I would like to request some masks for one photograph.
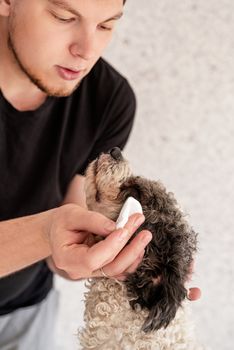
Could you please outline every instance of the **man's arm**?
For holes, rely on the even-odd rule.
[[[77,204],[84,208],[86,208],[86,204],[85,193],[84,189],[85,177],[81,175],[75,175],[71,181],[68,187],[66,194],[62,203],[62,205],[65,204],[72,203]],[[71,280],[71,279],[67,273],[63,270],[57,268],[51,255],[50,257],[47,257],[46,262],[50,270],[54,273],[66,279]]]
[[[0,277],[2,277],[17,271],[37,262],[51,255],[51,251],[48,238],[47,232],[50,225],[51,216],[54,210],[52,209],[38,214],[0,222]]]
[[[67,277],[74,280],[84,278],[97,277],[102,275],[100,269],[103,265],[107,267],[111,276],[122,276],[125,272],[135,268],[142,258],[142,253],[152,237],[151,233],[147,231],[142,231],[126,246],[127,243],[144,220],[144,216],[140,214],[136,214],[131,216],[124,228],[116,230],[115,225],[113,221],[98,213],[89,211],[76,204],[69,203],[43,213],[39,213],[31,216],[0,222],[0,255],[1,259],[0,270],[0,278],[24,268],[50,256],[52,256],[55,265],[57,269],[65,271]],[[95,244],[91,243],[89,239],[91,233],[104,237],[105,239]],[[69,185],[74,190],[77,179]],[[66,196],[66,200],[70,202],[72,198],[70,192],[70,196]],[[76,196],[76,190],[73,195]]]
[[[51,210],[30,216],[0,222],[0,233],[1,237],[0,252],[1,261],[0,264],[0,277],[3,277],[13,272],[20,270],[41,260],[47,258],[47,262],[51,270],[60,274],[68,278],[67,274],[56,268],[51,257],[52,252],[49,243],[48,234],[52,212],[55,210]],[[80,175],[76,175],[71,182],[66,195],[62,204],[75,203],[85,208],[86,206],[85,202],[84,185],[85,178]]]
[[[81,175],[75,175],[71,181],[68,187],[68,189],[65,196],[63,201],[62,204],[66,204],[71,203],[77,204],[82,207],[85,208],[86,208],[86,202],[85,193],[84,189],[85,177]]]

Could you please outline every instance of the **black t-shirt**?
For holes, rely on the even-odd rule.
[[[28,215],[51,209],[61,204],[69,183],[76,174],[83,174],[89,162],[95,158],[100,152],[107,151],[115,146],[123,148],[127,140],[132,127],[135,111],[136,103],[134,94],[126,79],[122,76],[104,60],[100,59],[71,96],[62,98],[50,97],[35,111],[20,112],[10,105],[0,92],[0,221]],[[52,287],[52,275],[45,262],[42,261],[0,280],[0,315],[6,314],[18,308],[35,304],[43,299]]]

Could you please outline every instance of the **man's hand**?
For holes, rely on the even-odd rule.
[[[149,231],[141,231],[125,248],[125,246],[134,233],[144,221],[144,216],[141,214],[135,214],[131,216],[123,229],[116,230],[115,223],[101,214],[84,209],[77,205],[67,204],[56,209],[53,216],[50,228],[47,233],[52,254],[52,259],[49,260],[49,264],[52,270],[61,271],[63,276],[74,280],[85,278],[102,276],[100,269],[105,266],[105,273],[109,276],[117,278],[122,276],[127,272],[133,272],[140,262],[143,256],[146,245],[150,242],[152,235]],[[91,233],[104,237],[104,239],[94,244],[90,239]]]
[[[191,288],[189,288],[187,298],[192,301],[194,301],[198,300],[201,296],[201,290],[199,288],[195,287]],[[191,281],[193,273],[194,273],[194,259],[190,267],[190,272],[188,277],[188,281]]]
[[[52,271],[68,279],[75,280],[92,277],[101,277],[103,275],[100,269],[105,268],[105,273],[107,276],[121,280],[125,279],[127,273],[134,272],[141,261],[143,257],[145,248],[152,238],[152,234],[147,230],[142,231],[127,244],[129,240],[137,229],[144,221],[144,216],[140,214],[135,214],[131,216],[123,229],[116,230],[115,223],[99,213],[89,211],[77,205],[71,204],[60,206],[54,213],[50,230],[47,232],[49,240],[52,254],[47,260],[48,265]],[[193,301],[200,298],[201,292],[199,288],[190,288],[188,291],[188,299]],[[193,272],[194,264],[191,264],[189,279],[191,279]],[[102,236],[104,239],[97,242],[94,235]]]
[[[201,296],[201,290],[199,288],[195,287],[191,288],[190,288],[188,292],[188,298],[190,301],[194,301],[198,300]]]

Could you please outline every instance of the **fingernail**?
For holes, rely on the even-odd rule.
[[[111,232],[113,232],[116,228],[116,224],[114,222],[110,221],[106,223],[105,227],[106,231]]]
[[[144,215],[141,215],[137,217],[134,222],[134,226],[138,227],[143,223],[145,219]]]
[[[191,300],[190,296],[190,292],[191,291],[187,290],[187,296],[186,296],[188,300]]]
[[[129,235],[129,231],[125,228],[123,228],[120,233],[118,237],[119,240],[122,241],[126,239]]]
[[[148,233],[145,233],[143,237],[141,239],[143,243],[147,244],[151,241],[152,237],[152,234],[150,232],[146,232]]]

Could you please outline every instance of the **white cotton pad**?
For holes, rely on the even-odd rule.
[[[139,201],[132,197],[128,197],[128,198],[125,202],[121,210],[118,218],[116,222],[116,226],[118,230],[118,228],[123,228],[126,223],[127,223],[129,216],[130,216],[136,213],[143,213],[142,208],[142,207]]]

